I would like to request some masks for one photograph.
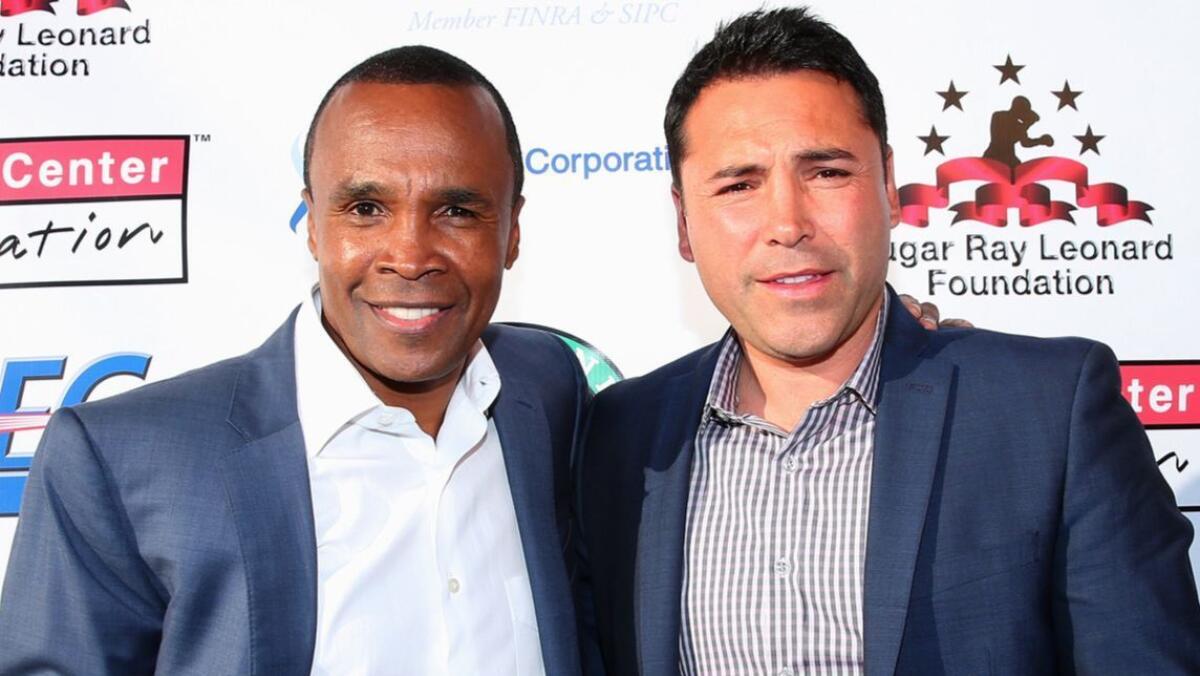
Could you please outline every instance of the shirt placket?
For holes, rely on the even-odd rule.
[[[480,437],[473,445],[460,434],[449,435],[450,441],[432,447],[434,473],[430,486],[437,490],[432,506],[433,545],[432,550],[441,583],[440,597],[442,603],[444,628],[446,663],[449,674],[461,672],[454,664],[479,664],[479,660],[469,653],[471,642],[462,635],[469,623],[468,618],[473,606],[480,602],[481,580],[470,579],[466,574],[470,569],[464,557],[473,555],[459,546],[465,535],[461,530],[472,526],[464,522],[455,479],[465,463],[470,462],[469,451],[480,443],[486,431],[486,422]],[[460,425],[456,432],[464,432],[472,427],[467,421],[458,419],[458,411],[452,408],[448,413],[443,425]]]

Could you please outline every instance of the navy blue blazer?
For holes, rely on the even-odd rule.
[[[1107,346],[1081,339],[1037,339],[976,330],[924,331],[893,296],[884,341],[864,577],[865,674],[1200,674],[1200,612],[1188,553],[1193,531],[1159,472],[1143,429],[1120,393],[1117,363]],[[580,470],[579,508],[589,563],[597,636],[607,671],[612,674],[678,674],[681,578],[686,506],[694,441],[718,352],[714,344],[642,377],[611,386],[593,401]]]
[[[57,411],[46,429],[30,473],[0,605],[0,673],[132,674],[309,674],[316,626],[316,550],[307,463],[296,405],[293,318],[254,352],[111,398]],[[570,453],[588,398],[585,380],[573,353],[549,333],[491,325],[483,339],[504,382],[492,413],[500,437],[530,580],[546,673],[570,675],[580,672],[569,572]]]

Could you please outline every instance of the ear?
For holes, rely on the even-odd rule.
[[[307,214],[306,218],[307,234],[307,245],[313,259],[317,260],[316,228],[314,216],[314,208],[312,196],[310,190],[306,188],[302,190],[302,197],[306,207]]]
[[[519,255],[520,231],[519,216],[525,201],[524,196],[518,196],[514,202],[512,209],[506,256],[505,259],[505,269],[511,269],[515,263]]]
[[[890,215],[890,223],[893,228],[899,224],[901,216],[901,209],[895,181],[894,156],[890,144],[887,148],[886,158],[884,158],[886,175],[885,185]]]
[[[679,187],[673,185],[671,189],[671,194],[677,217],[677,226],[678,250],[681,257],[688,262],[694,262],[694,257],[692,251],[688,234],[686,215],[681,192]]]

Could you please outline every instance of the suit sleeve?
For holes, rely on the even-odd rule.
[[[1146,434],[1121,392],[1117,360],[1106,346],[1095,344],[1084,357],[1072,407],[1063,494],[1062,522],[1055,549],[1055,588],[1053,614],[1060,650],[1060,669],[1065,673],[1092,674],[1200,674],[1200,609],[1188,553],[1192,537],[1191,523],[1178,511],[1173,494],[1159,471]]]
[[[64,408],[50,420],[36,454],[22,500],[20,517],[0,600],[0,673],[7,675],[43,673],[70,674],[153,674],[165,603],[148,568],[138,554],[128,519],[120,503],[109,474],[75,412]]]

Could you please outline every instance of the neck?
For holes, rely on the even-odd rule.
[[[785,430],[794,430],[813,403],[833,395],[853,374],[871,347],[878,317],[882,309],[882,294],[851,335],[827,354],[811,360],[793,361],[765,353],[739,337],[743,357],[739,369],[737,389],[738,411],[755,415]]]
[[[428,435],[436,440],[455,389],[466,367],[469,355],[448,374],[431,380],[418,382],[403,382],[390,379],[372,370],[355,358],[336,331],[330,326],[322,315],[322,323],[326,331],[380,401],[389,406],[404,408],[412,413],[418,426]]]
[[[387,405],[406,409],[412,413],[418,426],[431,437],[436,439],[446,414],[450,400],[465,368],[465,363],[443,378],[421,383],[405,383],[388,380],[356,363],[356,367],[363,376],[368,385],[380,400]]]

